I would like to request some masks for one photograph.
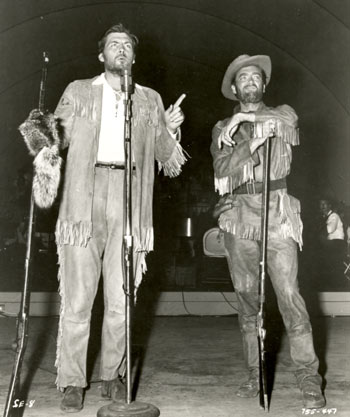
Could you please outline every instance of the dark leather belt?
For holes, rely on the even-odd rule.
[[[246,183],[237,188],[232,192],[235,194],[257,194],[262,193],[263,186],[263,182],[252,182],[250,183]],[[274,191],[280,189],[287,188],[287,184],[286,177],[283,178],[275,180],[271,180],[269,184],[269,191]]]
[[[114,170],[118,169],[123,170],[125,169],[125,164],[121,163],[112,163],[96,162],[95,165],[95,167],[104,168],[106,168]],[[137,169],[135,167],[135,166],[132,166],[133,170]]]

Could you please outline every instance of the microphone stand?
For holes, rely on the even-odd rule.
[[[125,171],[124,180],[124,202],[125,206],[124,221],[124,237],[123,244],[124,266],[124,290],[126,298],[125,309],[125,327],[126,349],[126,401],[129,405],[132,400],[131,373],[132,363],[132,321],[134,284],[133,269],[133,247],[132,224],[132,165],[131,142],[131,120],[132,116],[131,105],[132,102],[131,97],[134,88],[132,80],[127,71],[125,71],[121,83],[124,96],[124,115],[125,119],[124,130]]]
[[[261,219],[261,240],[260,261],[259,284],[259,310],[257,318],[257,329],[259,352],[259,387],[260,385],[259,397],[260,407],[267,412],[269,411],[269,406],[267,386],[267,374],[265,342],[266,337],[265,318],[265,286],[267,263],[267,248],[268,226],[269,202],[269,191],[270,169],[270,145],[271,139],[269,136],[264,144],[263,167],[263,185],[262,196]]]
[[[133,257],[132,213],[132,172],[133,168],[131,140],[132,100],[132,95],[134,91],[134,87],[131,75],[128,70],[124,70],[123,76],[121,78],[121,85],[124,98],[124,119],[125,117],[124,133],[125,171],[124,178],[124,228],[123,247],[124,273],[125,313],[125,325],[126,385],[125,402],[121,401],[114,401],[112,404],[102,407],[98,410],[97,417],[126,417],[130,416],[145,417],[158,417],[161,413],[156,407],[151,404],[133,401],[132,395],[132,316],[134,301],[134,280]]]
[[[20,374],[28,339],[29,316],[30,302],[30,284],[32,276],[32,271],[30,267],[32,260],[32,247],[34,243],[34,234],[36,217],[33,188],[33,182],[30,201],[30,206],[26,244],[26,249],[24,281],[20,309],[17,319],[16,350],[16,354],[8,394],[4,411],[4,417],[10,417],[17,413],[18,415],[18,410],[14,405],[14,399],[20,397]],[[42,113],[44,110],[45,92],[47,75],[47,67],[49,60],[48,54],[43,51],[43,62],[40,86],[39,95],[39,109]]]

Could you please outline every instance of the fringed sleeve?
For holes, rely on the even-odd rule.
[[[236,144],[232,147],[223,145],[222,149],[218,149],[218,140],[224,128],[228,122],[229,118],[219,122],[213,127],[211,151],[213,158],[215,189],[221,195],[232,192],[236,188],[245,183],[254,180],[254,167],[260,163],[258,152],[251,153],[249,144],[249,140],[254,137],[262,137],[267,136],[270,132],[270,126],[273,122],[275,133],[274,147],[276,149],[278,160],[282,160],[281,165],[281,174],[287,175],[289,171],[291,159],[291,151],[287,147],[298,145],[299,141],[298,118],[294,110],[289,105],[283,105],[275,108],[270,108],[264,107],[256,113],[256,121],[254,124],[248,123],[242,123],[234,136]]]
[[[163,163],[158,160],[158,164],[159,172],[162,168],[165,175],[171,177],[175,177],[179,175],[181,171],[182,166],[187,160],[189,156],[185,150],[181,146],[179,143],[175,143],[172,153],[169,159]]]
[[[154,92],[155,93],[157,121],[154,123],[157,124],[156,132],[155,153],[155,157],[158,163],[159,172],[162,168],[165,176],[174,177],[179,175],[182,167],[188,159],[189,157],[188,153],[183,149],[178,140],[174,139],[167,130],[164,117],[164,108],[162,100],[158,93]],[[178,130],[177,137],[179,139],[180,132]]]
[[[71,135],[72,129],[74,124],[75,116],[74,93],[75,86],[77,85],[76,80],[67,86],[57,106],[55,111],[55,115],[58,120],[62,139],[61,148],[63,149],[69,146]]]
[[[282,139],[286,143],[293,146],[299,145],[299,140],[298,117],[293,108],[288,105],[282,105],[275,108],[265,109],[256,113],[256,124],[255,122],[256,131],[261,132],[262,136],[267,128],[268,130],[269,121],[274,119],[275,123],[275,137]]]
[[[218,144],[218,137],[222,134],[222,130],[229,119],[218,122],[214,127],[212,133],[212,142],[210,150],[213,158],[215,189],[222,195],[230,192],[241,185],[254,178],[254,166],[259,163],[259,157],[257,153],[251,154],[249,143],[250,135],[244,130],[239,132],[239,136],[235,135],[235,141],[237,138],[237,144],[232,147],[223,145],[222,149],[219,149]]]

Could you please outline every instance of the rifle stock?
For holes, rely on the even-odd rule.
[[[267,413],[269,408],[267,386],[267,372],[265,356],[265,341],[266,337],[265,320],[265,289],[266,269],[267,263],[266,259],[267,249],[268,221],[269,193],[270,152],[270,137],[268,137],[264,145],[263,172],[262,208],[261,217],[261,236],[260,259],[259,282],[259,310],[257,318],[257,333],[259,349],[259,378],[260,392],[260,405]]]
[[[4,412],[4,417],[11,417],[15,409],[13,405],[15,398],[20,398],[20,374],[28,339],[28,334],[30,298],[31,269],[33,240],[35,225],[35,208],[33,190],[33,183],[31,194],[28,227],[26,246],[26,253],[24,269],[24,284],[22,293],[20,310],[17,319],[16,346],[16,352],[12,374]],[[47,75],[47,65],[49,61],[48,55],[45,51],[43,54],[43,62],[39,96],[39,110],[44,111],[45,88]]]
[[[259,296],[259,312],[257,318],[257,331],[259,351],[259,368],[260,402],[260,406],[266,411],[268,411],[268,404],[267,381],[267,370],[265,358],[265,344],[266,332],[264,320],[265,320],[265,310],[264,312],[265,294],[264,288],[265,282],[265,273],[261,271],[260,275]]]

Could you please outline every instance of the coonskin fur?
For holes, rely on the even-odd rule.
[[[57,146],[49,147],[51,148],[45,146],[38,154],[35,158],[33,163],[34,165],[33,192],[34,200],[40,208],[47,208],[51,207],[55,200],[60,182],[60,174],[62,159],[59,155]]]
[[[22,135],[31,155],[36,156],[44,146],[49,147],[56,145],[58,147],[60,143],[58,119],[51,113],[47,112],[43,112],[37,109],[33,109],[30,113],[27,119],[19,126],[19,130]]]
[[[30,113],[27,119],[19,126],[19,130],[23,137],[30,154],[35,156],[34,162],[33,195],[35,203],[41,208],[47,209],[52,206],[57,195],[60,180],[61,172],[62,159],[59,155],[60,142],[58,121],[52,113],[46,112],[44,113],[34,108]]]

